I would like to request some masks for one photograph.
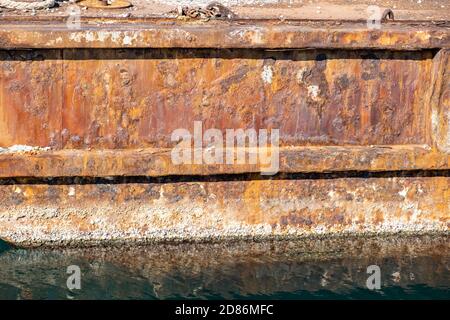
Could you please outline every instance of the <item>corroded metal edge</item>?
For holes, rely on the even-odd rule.
[[[107,182],[83,184],[12,184],[0,185],[0,237],[12,243],[26,246],[47,245],[61,245],[117,241],[142,243],[176,241],[228,241],[244,239],[260,240],[357,235],[366,236],[393,234],[415,234],[448,233],[450,222],[450,210],[449,195],[450,176],[425,177],[412,176],[387,178],[338,178],[334,179],[254,180],[182,182],[178,181],[159,183],[121,183]]]
[[[113,21],[101,23],[101,19],[84,25],[80,30],[69,29],[64,21],[48,22],[43,21],[7,23],[0,24],[0,48],[7,49],[32,48],[46,49],[81,48],[250,48],[283,49],[318,48],[362,49],[366,48],[408,50],[443,48],[450,48],[450,32],[447,26],[440,27],[431,24],[427,26],[402,24],[387,24],[381,29],[369,30],[365,22],[349,22],[336,25],[326,23],[298,22],[243,21],[239,22],[189,23],[182,24],[175,21],[164,20],[142,23],[129,23],[125,21],[117,23]]]
[[[132,149],[128,150],[75,150],[41,151],[10,153],[0,154],[0,177],[59,177],[82,176],[90,177],[124,176],[161,176],[178,175],[182,176],[197,175],[226,174],[253,173],[263,172],[267,166],[258,163],[238,165],[214,164],[189,165],[185,164],[176,165],[172,162],[171,149]],[[371,171],[420,170],[445,170],[450,168],[450,154],[436,152],[424,146],[378,146],[376,147],[287,147],[279,149],[280,161],[279,173],[314,172]],[[247,156],[250,150],[245,149]]]

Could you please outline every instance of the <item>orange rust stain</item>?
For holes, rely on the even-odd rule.
[[[265,213],[262,211],[260,203],[262,199],[262,194],[261,181],[250,181],[246,186],[243,195],[243,201],[245,205],[246,215],[243,220],[249,223],[256,223],[261,222],[262,218]],[[238,217],[241,219],[243,217]]]

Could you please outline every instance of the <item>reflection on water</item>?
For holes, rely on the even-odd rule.
[[[0,298],[5,299],[153,299],[194,298],[207,299],[220,298],[249,299],[268,298],[280,299],[353,298],[402,298],[428,298],[449,299],[450,278],[449,274],[450,242],[447,236],[434,237],[424,236],[420,237],[374,239],[326,239],[253,243],[203,244],[164,244],[141,246],[116,246],[77,249],[12,249],[0,244]],[[72,292],[66,288],[67,268],[71,265],[78,265],[81,269],[81,290]],[[381,291],[371,291],[366,288],[366,281],[369,276],[366,272],[369,265],[378,265],[381,269]]]

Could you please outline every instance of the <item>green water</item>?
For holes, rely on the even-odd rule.
[[[79,249],[14,249],[0,243],[0,299],[235,299],[450,299],[450,257],[448,237],[408,237],[410,238],[369,239],[308,240],[280,242],[213,244],[187,244],[132,246],[122,246],[118,245]],[[381,271],[381,290],[369,290],[366,285],[368,265],[378,265]],[[68,276],[67,267],[71,265],[77,265],[81,271],[81,290],[69,290],[66,284]]]

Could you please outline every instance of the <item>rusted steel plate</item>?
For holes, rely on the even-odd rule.
[[[66,21],[43,21],[0,24],[0,47],[6,49],[28,48],[43,49],[68,48],[259,48],[270,49],[317,48],[362,49],[366,48],[379,49],[411,50],[423,49],[450,48],[450,41],[448,25],[444,23],[441,27],[429,23],[424,26],[398,23],[389,24],[380,29],[368,30],[366,21],[341,23],[337,25],[333,22],[303,22],[257,21],[225,22],[215,21],[201,24],[197,21],[182,23],[167,19],[155,20],[144,23],[131,23],[127,20],[110,19],[102,23],[101,19],[88,21],[81,30],[73,30],[67,27]]]
[[[78,151],[74,150],[17,152],[0,154],[0,177],[68,177],[72,176],[89,177],[132,176],[159,176],[178,175],[182,176],[247,173],[261,173],[266,165],[258,161],[256,164],[183,164],[175,165],[172,160],[170,149],[132,149],[127,151],[123,150],[94,150]],[[315,147],[283,148],[279,149],[280,163],[279,172],[285,173],[308,172],[372,171],[421,170],[444,170],[450,168],[450,156],[419,146],[412,146],[400,147]],[[245,150],[247,159],[250,152]]]
[[[424,124],[429,120],[431,70],[434,54],[427,51],[414,52],[332,51],[295,51],[273,52],[250,50],[134,50],[130,51],[104,50],[64,50],[64,69],[63,148],[91,148],[174,147],[170,134],[180,127],[193,131],[194,121],[202,121],[204,129],[217,128],[225,134],[225,129],[253,128],[257,130],[278,128],[280,132],[280,144],[292,146],[305,145],[356,145],[425,144],[427,140]]]
[[[123,183],[112,184],[107,181],[54,181],[49,184],[35,184],[31,181],[3,181],[0,190],[0,233],[4,239],[20,244],[83,242],[102,240],[157,241],[180,240],[216,240],[250,238],[268,239],[318,235],[327,236],[352,233],[365,234],[402,232],[406,233],[447,232],[450,225],[449,217],[450,177],[444,176],[429,177],[420,175],[390,176],[323,179],[305,178],[258,180],[246,176],[242,179],[221,181],[212,177],[203,181],[192,182],[176,179],[159,182]]]
[[[71,49],[66,50],[2,51],[0,104],[2,116],[0,120],[0,176],[85,176],[201,174],[255,172],[260,166],[174,166],[170,158],[170,150],[178,143],[170,141],[172,132],[180,127],[193,131],[194,121],[201,121],[204,130],[214,128],[224,133],[226,129],[280,129],[280,172],[312,172],[352,170],[366,171],[432,169],[449,169],[449,161],[448,73],[449,67],[448,51],[363,51],[295,50],[277,52],[241,49],[237,50],[150,49],[98,50]],[[8,148],[15,145],[33,146],[32,152],[13,152]]]
[[[0,143],[0,147],[11,146],[17,144],[57,147],[61,145],[61,120],[57,115],[61,114],[61,109],[63,105],[63,93],[61,89],[63,85],[61,52],[57,50],[35,51],[6,51],[0,50],[0,57]]]

